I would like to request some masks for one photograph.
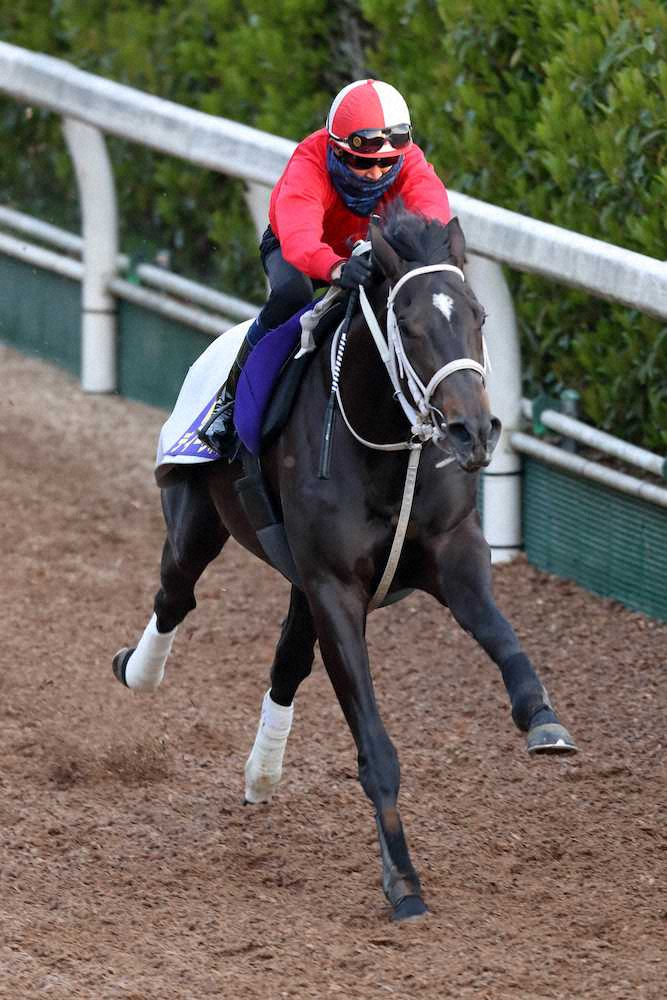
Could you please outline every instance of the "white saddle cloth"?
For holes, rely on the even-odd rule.
[[[246,320],[214,339],[188,370],[172,413],[162,427],[158,441],[155,474],[158,485],[165,486],[169,484],[169,474],[177,466],[202,463],[217,460],[218,454],[198,440],[197,431],[210,413],[218,392],[227,377],[252,320]]]

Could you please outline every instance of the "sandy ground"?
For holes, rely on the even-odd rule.
[[[664,1000],[667,969],[665,758],[667,627],[535,570],[522,559],[495,571],[497,599],[523,638],[581,752],[577,759],[530,759],[511,722],[500,678],[485,656],[434,601],[420,594],[371,617],[369,643],[380,706],[402,761],[401,811],[432,914],[422,921],[395,926],[380,891],[380,867],[372,814],[357,782],[354,746],[320,661],[299,694],[282,787],[271,806],[242,807],[243,772],[289,592],[283,580],[231,542],[199,584],[199,606],[179,630],[164,686],[152,697],[129,692],[114,681],[109,665],[117,647],[135,642],[151,612],[163,533],[158,494],[152,480],[152,457],[163,412],[114,397],[85,397],[69,375],[0,347],[0,393],[3,651],[0,679],[0,997],[23,1000],[46,996],[66,1000],[172,1000],[176,998],[406,998],[474,1000]]]

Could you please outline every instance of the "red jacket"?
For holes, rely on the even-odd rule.
[[[348,258],[355,242],[367,237],[368,219],[357,215],[347,208],[332,184],[327,167],[328,132],[323,128],[304,139],[297,147],[273,190],[270,201],[269,220],[286,260],[311,278],[328,281],[331,271],[339,262]],[[413,143],[406,152],[404,162],[395,182],[380,199],[374,211],[381,215],[384,207],[400,195],[407,209],[447,223],[451,217],[446,189],[418,146]]]

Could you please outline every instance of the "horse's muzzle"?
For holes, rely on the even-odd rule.
[[[446,428],[446,437],[443,442],[451,452],[462,469],[467,472],[473,472],[489,465],[494,450],[499,438],[501,430],[501,422],[497,417],[490,417],[480,421],[464,418],[451,421]]]

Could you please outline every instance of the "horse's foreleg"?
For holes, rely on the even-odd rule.
[[[163,679],[165,667],[178,626],[196,605],[194,587],[206,567],[220,552],[229,534],[222,524],[209,496],[205,483],[200,479],[192,479],[162,491],[163,509],[168,531],[161,558],[161,586],[155,597],[154,611],[136,647],[120,649],[113,659],[113,671],[118,680],[129,688],[147,691],[154,691]]]
[[[359,778],[365,792],[375,808],[383,870],[383,889],[394,910],[394,919],[399,920],[420,915],[426,912],[418,876],[411,862],[397,805],[400,777],[398,757],[378,712],[370,671],[365,636],[365,602],[338,582],[328,581],[310,589],[309,597],[324,663],[357,746]]]
[[[289,613],[284,621],[271,672],[271,687],[264,696],[256,738],[245,768],[245,802],[252,804],[269,801],[280,781],[284,754],[293,718],[293,701],[298,685],[311,673],[316,637],[312,617],[305,596],[299,588],[292,587]]]
[[[488,547],[475,523],[469,518],[446,542],[436,558],[436,584],[428,588],[436,598],[448,606],[458,623],[472,635],[499,667],[511,703],[512,717],[517,727],[528,734],[528,752],[574,752],[576,748],[571,736],[559,721],[546,690],[529,658],[523,650],[511,625],[498,609],[492,593],[491,566]]]

